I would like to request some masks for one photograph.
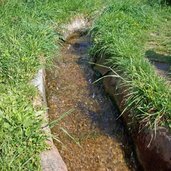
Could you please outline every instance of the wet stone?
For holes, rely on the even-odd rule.
[[[69,40],[68,39],[61,51],[61,60],[54,60],[54,65],[55,67],[47,71],[47,75],[46,80],[47,88],[46,88],[50,120],[52,121],[57,119],[66,112],[72,109],[75,109],[72,113],[64,117],[57,125],[52,128],[52,132],[55,138],[54,142],[57,147],[67,166],[69,171],[122,171],[139,170],[134,157],[131,141],[129,137],[122,121],[118,119],[119,113],[116,106],[113,105],[109,97],[105,93],[101,83],[93,84],[93,82],[97,79],[97,75],[93,70],[88,62],[89,60],[88,50],[91,45],[89,36],[75,37],[71,36],[73,38]]]

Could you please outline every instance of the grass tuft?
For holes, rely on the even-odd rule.
[[[0,0],[0,70],[0,147],[0,171],[23,170],[35,171],[41,169],[39,156],[40,152],[46,148],[44,141],[46,137],[41,130],[43,108],[33,106],[33,100],[38,92],[32,86],[30,83],[38,70],[47,64],[51,63],[54,52],[58,50],[59,32],[61,28],[61,24],[67,22],[75,15],[82,13],[88,17],[107,2],[102,0],[97,2],[94,0],[81,1],[83,0],[62,0],[58,1],[54,0]]]
[[[106,65],[112,68],[117,72],[122,74],[123,79],[122,80],[123,88],[127,87],[127,91],[129,95],[126,99],[125,109],[131,110],[131,117],[137,122],[139,122],[148,127],[155,129],[159,126],[166,126],[171,128],[171,92],[170,85],[167,84],[165,79],[158,76],[156,73],[154,68],[145,57],[146,51],[149,50],[157,51],[157,49],[163,47],[163,52],[170,53],[170,38],[169,40],[170,33],[169,29],[171,25],[171,20],[170,16],[171,8],[166,6],[162,6],[158,3],[149,3],[146,1],[135,0],[117,1],[116,0],[112,2],[111,6],[106,8],[100,17],[95,21],[91,31],[94,43],[91,52],[96,59],[101,56],[106,57]],[[146,45],[152,40],[152,33],[158,33],[160,29],[160,35],[155,38],[153,36],[153,42],[157,41],[157,45],[155,48]]]

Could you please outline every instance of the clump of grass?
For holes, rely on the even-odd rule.
[[[12,87],[5,87],[2,85],[0,85],[1,89],[0,98],[0,153],[0,168],[2,171],[11,170],[33,170],[37,169],[40,170],[39,160],[40,160],[38,155],[45,147],[44,141],[46,137],[42,131],[41,132],[42,117],[38,115],[39,111],[36,111],[32,103],[32,98],[34,97],[35,91],[33,87],[28,87],[28,85],[18,85],[18,87],[10,86]],[[20,89],[20,91],[17,90]]]
[[[58,39],[60,27],[60,24],[67,22],[70,18],[78,13],[82,13],[88,16],[101,7],[107,1],[86,0],[88,1],[76,0],[71,1],[69,0],[62,0],[58,1],[54,0],[49,1],[47,0],[2,0],[0,3],[0,60],[0,137],[0,171],[16,170],[18,171],[23,170],[41,170],[39,160],[39,155],[42,150],[46,148],[44,141],[46,137],[41,130],[42,120],[41,114],[43,110],[34,106],[33,105],[33,100],[37,92],[30,84],[30,82],[39,68],[41,68],[44,63],[49,63],[52,59],[53,54],[58,48]]]
[[[170,7],[162,7],[157,3],[153,3],[149,4],[148,2],[144,1],[127,0],[126,2],[122,0],[123,1],[113,1],[113,5],[105,9],[100,18],[96,20],[91,31],[94,42],[91,52],[94,56],[106,56],[106,64],[121,74],[125,81],[122,83],[127,90],[128,96],[125,104],[125,108],[131,111],[131,116],[135,122],[141,122],[145,127],[149,127],[155,129],[159,126],[164,126],[171,127],[171,92],[170,87],[165,80],[157,75],[154,68],[144,57],[146,50],[145,46],[149,39],[149,34],[156,31],[161,24],[164,25],[166,19],[169,20],[168,14],[169,16]]]
[[[42,150],[46,148],[44,141],[45,141],[45,136],[41,129],[42,121],[42,117],[37,115],[43,111],[42,109],[36,109],[33,105],[33,100],[36,94],[35,90],[29,83],[38,69],[41,67],[41,61],[42,57],[50,61],[50,55],[55,48],[55,34],[51,26],[39,21],[39,18],[34,15],[35,9],[28,7],[26,2],[18,0],[11,0],[9,1],[5,1],[1,4],[0,9],[1,16],[0,19],[0,28],[1,26],[0,35],[1,33],[0,42],[0,90],[1,88],[0,97],[0,149],[0,170],[40,170],[39,155]]]

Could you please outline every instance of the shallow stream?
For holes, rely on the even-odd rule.
[[[55,144],[59,150],[59,151],[67,166],[69,171],[120,171],[141,170],[138,166],[134,155],[132,143],[124,124],[121,119],[117,119],[119,115],[119,112],[116,105],[114,105],[104,91],[102,83],[92,84],[100,75],[94,71],[89,63],[89,58],[88,51],[91,45],[90,37],[79,33],[73,33],[64,44],[61,50],[60,57],[54,60],[54,67],[47,71],[46,84],[47,97],[49,110],[50,122],[58,118],[66,112],[72,109],[75,109],[72,113],[68,115],[57,125],[52,128],[52,133],[60,142],[54,140]]]

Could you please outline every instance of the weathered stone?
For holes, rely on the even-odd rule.
[[[171,169],[171,136],[167,129],[165,128],[160,128],[156,131],[156,135],[155,136],[155,132],[150,130],[143,131],[137,134],[136,137],[134,137],[135,142],[137,146],[137,153],[141,163],[147,171],[170,171]]]
[[[50,137],[46,142],[50,149],[45,151],[40,154],[42,171],[67,171],[67,168],[58,151],[56,147],[54,146],[53,141]],[[34,105],[39,105],[44,106],[47,108],[46,96],[45,89],[45,73],[44,69],[40,69],[32,82],[34,85],[39,91],[39,96],[36,97],[36,99],[34,99]],[[45,122],[42,126],[45,133],[45,134],[50,135],[51,133],[50,129],[47,125],[48,121],[48,113],[46,112],[45,111],[43,117]]]
[[[52,142],[49,142],[51,147],[51,149],[46,151],[42,152],[40,156],[41,156],[41,162],[42,170],[45,171],[67,171],[67,168],[59,153],[57,149],[53,144]]]

